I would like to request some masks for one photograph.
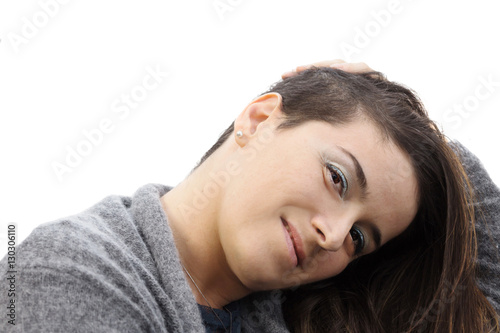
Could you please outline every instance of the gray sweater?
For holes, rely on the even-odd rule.
[[[142,187],[132,197],[110,196],[80,214],[45,224],[35,229],[27,239],[17,247],[15,311],[15,325],[8,323],[9,318],[2,314],[0,322],[0,332],[204,332],[198,308],[183,273],[168,223],[159,198],[169,190],[167,186],[150,184]],[[500,191],[492,182],[475,156],[459,145],[457,149],[474,184],[478,189],[478,206],[482,207],[482,215],[478,216],[477,230],[479,253],[479,285],[493,306],[500,312],[500,264],[498,247],[500,236]],[[277,291],[254,294],[241,301],[242,332],[287,332],[281,313],[282,293]],[[6,280],[9,276],[6,257],[0,263],[2,286],[7,285]],[[0,304],[3,310],[11,299],[3,290],[0,294]]]
[[[477,157],[458,142],[453,142],[452,147],[461,160],[463,165],[475,191],[476,198],[475,211],[476,226],[475,226],[478,250],[477,271],[478,286],[483,292],[498,314],[500,315],[500,251],[499,247],[500,243],[500,190],[493,182]]]

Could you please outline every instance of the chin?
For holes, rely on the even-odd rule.
[[[270,262],[263,262],[257,259],[263,259],[255,256],[243,258],[232,264],[229,260],[230,268],[243,285],[254,292],[268,290],[283,288],[283,282],[281,282],[281,277],[283,273],[280,272],[276,266],[270,265]]]
[[[286,288],[297,285],[298,279],[295,269],[291,270],[282,269],[275,265],[266,265],[266,263],[260,263],[252,262],[252,264],[248,264],[243,267],[237,267],[233,270],[239,279],[246,287],[254,292]]]

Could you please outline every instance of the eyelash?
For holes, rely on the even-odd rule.
[[[327,164],[327,167],[330,173],[330,178],[334,186],[340,182],[341,182],[341,191],[340,195],[343,200],[348,189],[348,184],[347,179],[341,169],[331,164]],[[334,176],[336,177],[334,180]]]
[[[365,237],[363,233],[357,226],[353,226],[350,231],[351,237],[355,245],[355,255],[358,255],[362,253],[365,247]],[[356,231],[357,235],[358,236],[353,236],[353,231]]]

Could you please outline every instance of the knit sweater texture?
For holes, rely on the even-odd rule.
[[[460,143],[456,141],[451,144],[451,146],[460,159],[469,178],[475,193],[475,226],[477,241],[477,282],[480,289],[485,295],[500,316],[500,251],[499,247],[500,241],[500,189],[491,179],[479,159]]]
[[[109,196],[82,213],[39,226],[17,248],[16,295],[15,299],[16,311],[15,325],[8,323],[9,318],[2,314],[0,322],[0,332],[205,332],[197,305],[184,275],[169,225],[159,198],[170,189],[164,185],[150,184],[142,187],[131,197]],[[476,228],[478,240],[478,284],[498,313],[500,313],[500,259],[498,246],[500,239],[500,191],[491,180],[477,158],[459,143],[454,143],[454,148],[462,161],[477,193],[477,221]],[[241,301],[241,322],[242,332],[288,332],[281,313],[282,293],[278,291],[254,293]],[[4,283],[9,276],[6,256],[0,263],[0,274]],[[3,290],[0,294],[0,304],[4,310],[11,298]]]

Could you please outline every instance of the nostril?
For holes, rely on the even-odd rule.
[[[317,233],[321,236],[322,241],[325,241],[326,239],[326,238],[323,232],[318,228],[316,228]]]

